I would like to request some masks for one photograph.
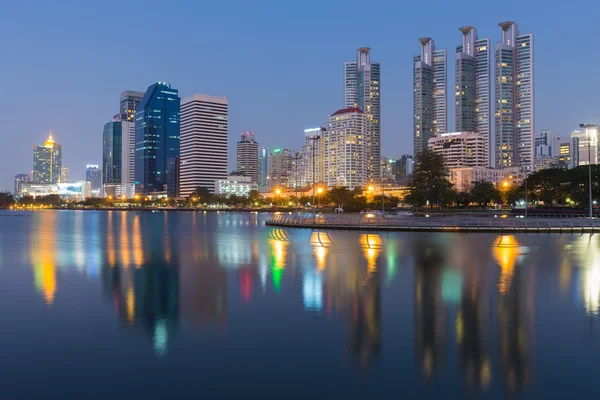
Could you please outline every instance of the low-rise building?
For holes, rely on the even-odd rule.
[[[489,145],[487,136],[472,132],[454,132],[452,133],[446,133],[430,138],[428,142],[428,148],[435,153],[443,156],[446,167],[450,169],[465,167],[489,167],[488,147]]]
[[[52,195],[59,195],[62,200],[79,201],[91,197],[91,182],[79,181],[79,182],[46,184],[32,183],[22,183],[20,195],[23,196],[28,195],[34,197]]]
[[[479,181],[483,181],[490,182],[498,186],[505,182],[509,182],[512,184],[519,184],[525,179],[526,175],[521,169],[517,167],[500,169],[496,169],[481,167],[466,167],[462,168],[456,168],[450,169],[450,181],[455,187],[458,192],[465,192],[470,190],[474,182]]]
[[[251,191],[258,189],[258,184],[253,182],[252,183],[253,177],[249,176],[231,175],[225,180],[217,180],[216,183],[215,190],[216,194],[219,194],[227,196],[235,195],[237,196],[248,197]]]

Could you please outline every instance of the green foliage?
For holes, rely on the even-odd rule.
[[[14,203],[14,199],[12,195],[10,193],[4,192],[0,192],[0,209],[5,208],[7,208]]]
[[[485,181],[477,181],[472,183],[473,184],[471,189],[468,194],[470,202],[473,202],[478,204],[483,208],[490,203],[500,200],[501,196],[498,190],[493,183]]]
[[[415,169],[409,183],[409,193],[406,197],[405,201],[415,207],[420,208],[424,206],[429,202],[429,206],[436,206],[440,207],[452,203],[456,196],[456,192],[452,189],[452,185],[448,178],[448,171],[444,164],[443,157],[431,151],[427,150],[417,156],[415,162]]]

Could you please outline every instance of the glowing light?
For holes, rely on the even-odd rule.
[[[317,187],[317,192],[318,194],[322,194],[324,190],[322,189],[324,188],[319,187],[318,189]]]
[[[374,189],[374,187],[373,186],[369,186],[368,189],[369,191],[373,191]]]
[[[129,325],[132,325],[135,319],[135,295],[133,286],[129,286],[127,292],[126,298],[127,320]]]
[[[281,190],[280,189],[276,189],[275,193],[276,195],[280,195],[281,194]]]
[[[493,248],[493,254],[501,269],[500,281],[498,284],[498,289],[500,294],[506,294],[509,290],[514,272],[515,263],[518,256],[518,243],[513,235],[508,236],[500,236],[496,241]]]

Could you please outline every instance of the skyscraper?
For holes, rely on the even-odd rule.
[[[258,144],[255,140],[254,132],[246,132],[241,133],[241,139],[237,144],[237,172],[243,175],[251,178],[252,183],[258,183]]]
[[[61,177],[60,181],[63,183],[68,183],[69,181],[69,168],[65,166],[64,165],[61,169]]]
[[[368,124],[366,114],[358,108],[346,108],[335,112],[330,117],[322,136],[323,143],[324,171],[324,180],[327,186],[334,187],[363,187],[367,184],[366,167],[366,161],[364,139]]]
[[[145,194],[150,194],[158,192],[165,192],[169,196],[175,196],[177,192],[177,182],[178,162],[180,155],[180,98],[177,90],[172,88],[168,83],[159,82],[150,86],[144,95],[135,114],[135,171],[136,193]]]
[[[381,122],[380,89],[380,64],[370,62],[370,53],[371,49],[367,47],[362,47],[357,50],[357,58],[356,62],[346,62],[344,65],[344,79],[345,83],[344,92],[344,108],[357,108],[361,110],[366,114],[367,124],[364,141],[365,145],[366,170],[367,180],[371,181],[380,179],[380,144]]]
[[[60,182],[60,178],[62,163],[61,144],[56,144],[52,136],[51,130],[47,141],[41,146],[34,145],[33,160],[33,179],[35,183],[40,183],[47,184]]]
[[[495,123],[494,164],[496,168],[515,167],[524,168],[531,172],[534,165],[534,85],[533,34],[519,35],[517,24],[511,21],[506,21],[499,24],[502,30],[502,41],[495,44]]]
[[[269,155],[268,148],[264,146],[260,148],[259,155],[259,183],[258,181],[259,186],[268,186],[268,167]]]
[[[297,169],[299,181],[298,186],[300,187],[311,186],[315,183],[324,182],[324,174],[323,141],[322,139],[325,131],[324,127],[305,129],[304,143],[301,148],[300,157],[297,161]]]
[[[447,87],[447,55],[446,50],[435,50],[434,40],[426,37],[419,39],[421,47],[421,54],[413,57],[414,65],[413,75],[414,135],[414,152],[416,156],[426,149],[429,138],[446,132],[447,126],[447,101],[446,97]]]
[[[295,155],[293,151],[289,149],[274,149],[269,158],[269,187],[274,188],[290,188],[294,187],[296,183],[294,174],[295,170]]]
[[[100,197],[101,190],[102,184],[102,171],[98,165],[86,165],[86,182],[89,182],[91,187],[91,193],[92,197]]]
[[[462,35],[462,44],[456,47],[455,71],[456,127],[456,132],[476,132],[487,137],[491,140],[490,112],[491,108],[491,76],[490,69],[491,53],[490,38],[478,39],[476,28],[470,26],[460,27]]]
[[[103,191],[103,195],[110,196],[120,196],[124,195],[129,198],[134,196],[135,192],[135,124],[132,122],[126,122],[116,120],[105,124],[103,134],[102,180]]]
[[[215,193],[216,181],[227,179],[227,167],[228,159],[227,155],[228,141],[228,100],[224,97],[219,97],[201,94],[195,94],[182,99],[181,105],[181,148],[180,179],[180,197],[187,197],[198,187],[207,188],[211,193]]]
[[[135,120],[135,113],[144,95],[143,92],[132,91],[128,91],[122,92],[120,96],[120,112],[115,117],[116,120],[132,122],[136,121]]]
[[[17,174],[15,175],[14,176],[14,190],[13,195],[16,196],[20,196],[21,191],[21,187],[23,183],[27,183],[30,182],[30,178],[29,174]]]

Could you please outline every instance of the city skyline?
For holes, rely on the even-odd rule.
[[[128,57],[123,63],[131,66],[131,71],[123,74],[121,66],[99,69],[94,66],[98,58],[104,58],[112,35],[104,29],[96,47],[84,49],[94,62],[79,61],[77,72],[63,62],[43,71],[29,68],[22,71],[23,62],[30,59],[19,46],[33,52],[56,46],[57,55],[71,61],[71,48],[60,41],[70,30],[52,32],[48,37],[36,36],[24,44],[18,40],[7,44],[7,68],[9,80],[2,85],[15,94],[15,101],[4,100],[6,128],[14,133],[0,155],[0,190],[12,190],[14,174],[29,171],[28,144],[42,142],[51,127],[62,140],[65,165],[70,166],[74,181],[82,179],[86,164],[101,164],[101,128],[115,113],[115,97],[125,90],[142,90],[152,82],[165,79],[181,90],[182,97],[197,92],[228,96],[231,106],[230,139],[244,130],[254,130],[266,147],[299,148],[303,139],[302,131],[313,126],[315,121],[324,121],[328,113],[338,108],[343,83],[339,72],[343,64],[359,46],[369,46],[384,67],[386,87],[382,95],[382,155],[395,158],[412,151],[412,93],[411,62],[416,37],[429,36],[436,38],[436,47],[448,49],[448,63],[452,62],[454,49],[458,43],[457,28],[463,25],[477,26],[479,37],[491,37],[494,44],[498,37],[498,20],[513,19],[527,32],[536,32],[536,124],[538,129],[553,129],[564,137],[580,123],[600,119],[600,109],[594,103],[592,94],[600,84],[583,78],[560,79],[569,72],[566,61],[552,59],[552,49],[561,47],[565,60],[576,57],[583,47],[567,35],[557,33],[541,22],[536,13],[541,2],[519,7],[514,3],[485,7],[485,17],[481,17],[482,5],[457,15],[449,5],[439,4],[439,9],[449,13],[434,17],[432,23],[420,24],[418,19],[395,26],[396,6],[384,6],[387,14],[377,23],[370,23],[371,32],[351,32],[335,46],[320,44],[334,38],[337,25],[304,36],[288,49],[276,38],[268,39],[278,52],[284,50],[285,56],[279,57],[262,72],[250,61],[246,72],[257,78],[250,81],[239,75],[235,61],[241,54],[253,61],[257,56],[234,46],[231,53],[221,51],[212,66],[187,65],[188,54],[181,52],[178,65],[168,65],[164,62],[142,68],[140,61]],[[308,66],[310,79],[303,76],[284,93],[278,91],[281,82],[291,82],[290,76],[299,68],[291,64],[301,59],[303,53],[315,46],[328,51]],[[591,33],[584,22],[589,13],[581,14],[581,3],[575,2],[561,12],[563,19],[581,22],[582,34]],[[233,29],[233,23],[245,20],[249,9],[231,13],[227,26],[235,32],[224,38],[222,45],[229,49],[244,24]],[[11,5],[14,17],[3,29],[11,29],[12,24],[19,22],[24,25],[40,22],[39,15],[29,15],[18,5]],[[93,108],[77,97],[83,81],[96,99]],[[16,105],[32,100],[36,113],[33,119],[30,110],[26,116]],[[229,140],[229,171],[235,167],[235,139]],[[82,5],[57,19],[86,15],[86,7]],[[449,99],[447,127],[454,126],[455,105]],[[325,19],[338,10],[334,5],[326,5],[317,20]],[[271,32],[272,26],[243,39],[246,44]],[[301,30],[300,24],[283,28],[285,37]],[[62,6],[46,10],[54,15],[65,11]],[[454,71],[449,67],[447,82],[454,82]],[[92,34],[88,29],[82,29],[81,40]],[[98,9],[99,15],[109,15],[109,9]],[[560,101],[564,95],[571,96],[572,101]],[[68,43],[77,48],[80,38]],[[61,93],[52,92],[62,84]],[[263,79],[270,75],[276,83]],[[300,104],[306,109],[297,113]],[[216,74],[213,79],[201,78]]]

